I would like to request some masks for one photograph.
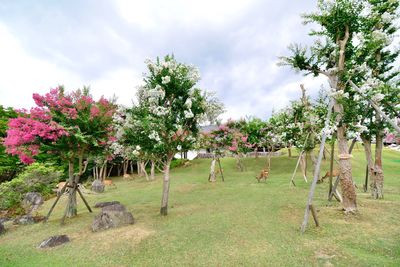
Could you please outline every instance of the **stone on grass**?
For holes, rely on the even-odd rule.
[[[6,231],[6,230],[3,224],[0,222],[0,235],[4,234]]]
[[[120,204],[120,202],[118,201],[110,201],[108,202],[100,202],[96,203],[94,207],[97,208],[103,208],[103,207],[116,204]]]
[[[104,192],[105,185],[104,187],[104,185],[100,180],[96,179],[95,179],[92,184],[91,189],[91,190],[95,192],[100,193]]]
[[[70,241],[70,240],[67,235],[55,235],[57,236],[52,236],[47,239],[42,241],[39,245],[38,248],[46,248],[53,247],[61,245]]]
[[[24,198],[22,202],[22,206],[27,214],[30,214],[37,211],[40,206],[44,203],[44,200],[41,194],[36,192],[29,192],[27,193],[26,193]]]
[[[34,224],[35,222],[35,220],[33,216],[31,215],[24,215],[20,216],[14,219],[13,224],[22,225]]]
[[[115,204],[109,205],[103,207],[101,212],[96,216],[92,224],[92,231],[95,232],[99,231],[131,224],[134,224],[134,218],[132,213],[128,212],[124,206],[120,204]]]

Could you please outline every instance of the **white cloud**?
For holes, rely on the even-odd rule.
[[[208,25],[219,26],[228,23],[239,15],[247,8],[251,6],[254,2],[253,0],[240,0],[236,1],[226,0],[197,0],[189,1],[183,0],[161,1],[143,1],[117,0],[116,5],[122,17],[132,24],[146,30],[153,30],[168,27],[175,24],[180,26],[191,27],[204,27],[204,24]]]

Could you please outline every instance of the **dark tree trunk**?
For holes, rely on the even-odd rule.
[[[77,205],[76,190],[74,190],[75,185],[74,168],[74,161],[75,160],[71,159],[69,161],[69,172],[68,170],[69,176],[69,194],[68,198],[66,216],[69,217],[73,217],[77,215]]]

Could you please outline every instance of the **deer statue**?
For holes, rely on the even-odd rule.
[[[318,179],[317,183],[323,183],[323,180],[329,177],[330,177],[331,174],[330,171],[327,171],[326,174],[319,179]],[[337,177],[339,175],[339,171],[336,169],[335,168],[332,172],[332,177]]]
[[[264,169],[260,172],[259,176],[256,176],[256,178],[258,181],[259,182],[263,179],[266,183],[266,179],[267,179],[269,175],[269,171],[268,169]]]

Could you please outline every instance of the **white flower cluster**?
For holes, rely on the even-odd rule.
[[[149,138],[154,140],[158,142],[162,141],[161,140],[157,132],[156,131],[152,131],[149,136]]]
[[[366,81],[360,88],[361,93],[364,94],[370,92],[370,91],[379,87],[382,85],[382,81],[378,80],[380,79],[372,78],[368,78]]]
[[[189,110],[185,110],[184,113],[185,118],[188,119],[195,117],[194,116],[194,115],[191,110],[190,108]]]
[[[164,76],[166,77],[162,77],[162,84],[166,84],[165,85],[169,83],[171,80],[170,76]]]
[[[362,125],[359,123],[356,125],[354,126],[356,127],[358,132],[361,134],[365,132],[368,132],[368,127],[364,126],[366,125]]]
[[[380,29],[378,30],[374,30],[371,35],[374,41],[382,43],[387,44],[387,45],[391,43],[391,38],[384,32]]]
[[[334,98],[338,100],[345,98],[349,98],[349,93],[347,92],[342,91],[344,90],[336,90],[332,88],[332,89],[329,95]]]

